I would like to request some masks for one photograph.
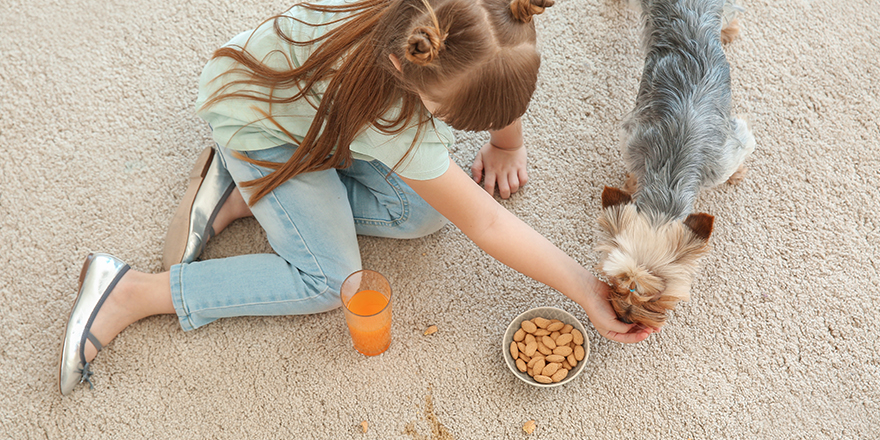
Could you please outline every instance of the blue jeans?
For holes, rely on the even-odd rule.
[[[188,331],[225,317],[310,314],[328,311],[341,306],[339,291],[342,283],[349,274],[362,268],[357,235],[397,238],[417,238],[436,232],[448,221],[429,205],[386,166],[378,161],[355,160],[349,168],[306,173],[289,180],[258,201],[250,210],[264,230],[275,254],[254,254],[175,265],[170,270],[172,300],[182,328]],[[217,147],[218,154],[240,189],[241,183],[267,175],[272,171],[238,159],[225,147]],[[286,163],[296,146],[284,145],[266,150],[244,152],[247,158]],[[248,192],[245,188],[242,192],[246,199]]]

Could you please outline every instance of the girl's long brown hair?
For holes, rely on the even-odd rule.
[[[288,15],[271,17],[277,36],[292,45],[316,45],[315,49],[302,66],[279,70],[268,67],[248,52],[246,47],[227,46],[215,51],[213,58],[229,57],[240,65],[226,73],[244,74],[244,78],[231,81],[219,88],[205,103],[205,108],[224,99],[254,100],[271,104],[269,114],[262,115],[299,146],[286,164],[240,158],[275,171],[268,175],[242,184],[254,188],[249,201],[251,205],[289,179],[301,173],[347,166],[351,161],[350,143],[364,130],[371,126],[388,135],[398,134],[416,122],[419,129],[410,151],[418,142],[422,129],[433,120],[423,106],[419,93],[440,105],[434,114],[457,129],[473,131],[504,128],[524,113],[535,87],[540,60],[535,45],[535,32],[531,16],[554,4],[552,0],[363,0],[345,5],[298,4],[294,6],[321,12],[346,13],[342,19],[325,24],[336,26],[315,40],[295,41],[283,32],[283,20],[298,20]],[[284,104],[306,98],[316,109],[316,116],[303,139],[298,142],[271,114],[275,104]],[[259,86],[274,90],[299,90],[291,96],[283,98],[250,90],[246,86]],[[329,81],[323,96],[316,105],[310,93],[315,83]],[[402,107],[400,113],[390,121],[382,118],[398,102]],[[391,53],[401,61],[400,72],[388,60]]]

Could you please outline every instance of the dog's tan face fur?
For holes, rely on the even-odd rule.
[[[597,249],[602,253],[597,269],[606,276],[612,287],[611,302],[619,318],[624,321],[659,328],[666,322],[666,311],[674,309],[679,301],[688,301],[693,277],[698,267],[698,259],[708,251],[708,239],[711,234],[714,218],[707,214],[691,214],[683,221],[674,221],[657,226],[651,224],[646,216],[639,214],[628,193],[618,189],[606,187],[602,195],[603,209],[599,219],[600,233]]]

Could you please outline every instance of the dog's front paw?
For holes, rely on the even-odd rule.
[[[740,25],[738,19],[735,19],[730,22],[721,30],[720,39],[723,44],[727,44],[731,42],[736,39],[739,34],[740,30]]]
[[[636,177],[633,173],[626,173],[626,180],[623,186],[622,190],[627,193],[631,195],[637,191],[638,187],[638,181]]]
[[[746,10],[741,6],[737,5],[734,0],[725,0],[722,10],[722,28],[720,37],[723,44],[727,44],[734,40],[739,35],[740,29],[740,24],[737,16]]]
[[[735,172],[728,178],[727,183],[732,185],[736,185],[740,183],[745,179],[748,169],[744,164],[741,164]]]

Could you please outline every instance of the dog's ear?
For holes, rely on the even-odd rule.
[[[708,240],[713,230],[714,216],[704,213],[697,213],[695,214],[691,214],[685,219],[683,223],[692,230],[696,236],[708,242]]]
[[[630,194],[621,190],[621,189],[605,186],[602,195],[602,205],[603,209],[610,207],[628,203],[632,201]]]

